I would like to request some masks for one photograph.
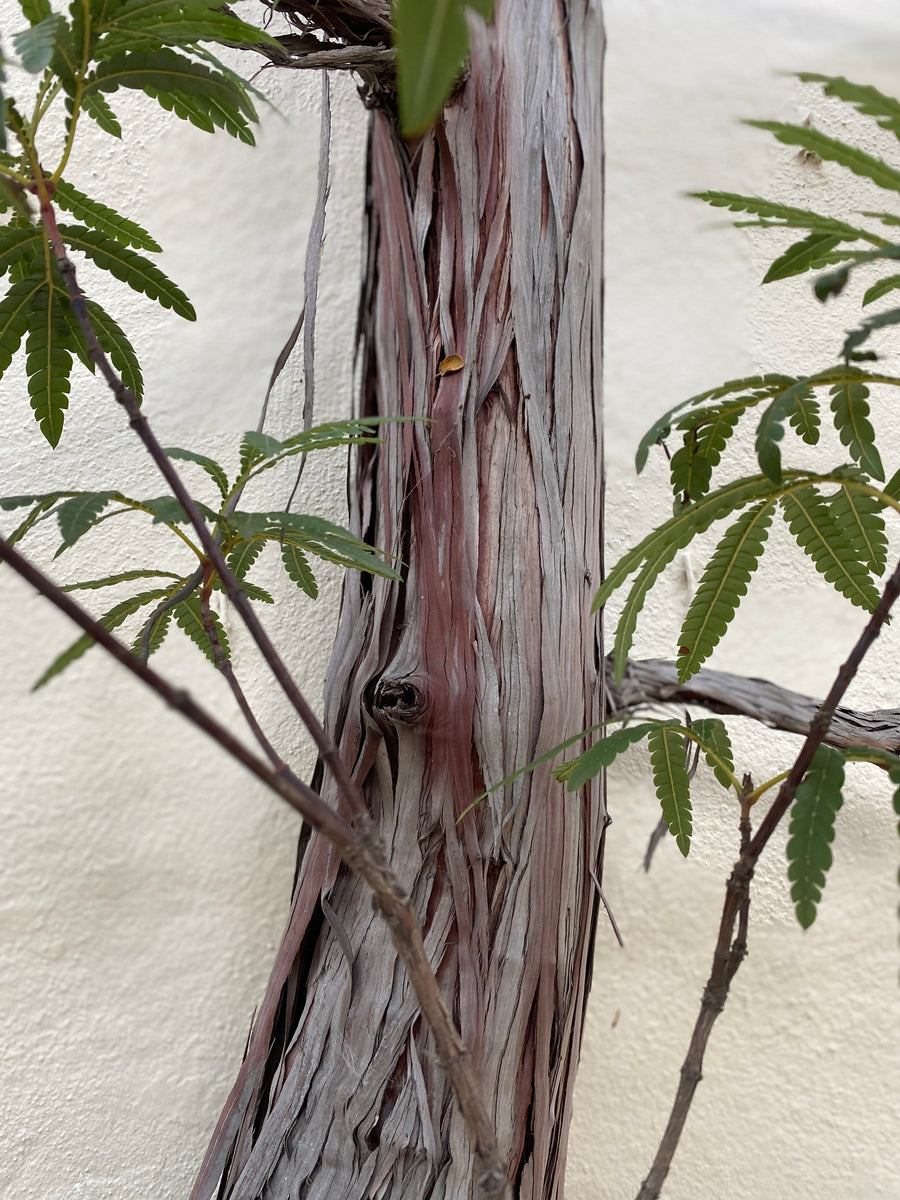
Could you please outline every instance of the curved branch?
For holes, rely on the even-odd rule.
[[[653,703],[700,706],[718,714],[750,717],[771,728],[806,736],[822,702],[762,679],[703,669],[683,684],[678,681],[676,664],[665,660],[628,661],[621,685],[615,684],[611,657],[606,662],[606,678],[611,713],[625,712],[638,706]],[[838,707],[824,741],[838,748],[860,745],[900,753],[900,709],[861,711]]]

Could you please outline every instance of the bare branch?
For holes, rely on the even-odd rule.
[[[611,712],[624,712],[649,703],[697,705],[719,714],[751,717],[771,728],[805,736],[820,707],[820,701],[761,679],[745,677],[712,670],[701,670],[685,683],[678,683],[676,664],[663,660],[628,661],[621,685],[615,686],[611,660],[607,660],[606,676]],[[858,745],[900,753],[900,708],[861,712],[838,706],[824,739],[825,743],[839,748]]]

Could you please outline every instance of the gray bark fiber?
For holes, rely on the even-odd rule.
[[[369,165],[369,261],[362,303],[363,413],[429,419],[385,427],[383,446],[359,455],[351,481],[352,524],[403,562],[403,583],[348,577],[326,693],[326,724],[363,789],[392,866],[417,905],[431,962],[481,1076],[517,1197],[561,1197],[572,1096],[590,974],[604,808],[598,784],[570,796],[544,766],[468,809],[475,797],[571,734],[601,719],[604,668],[590,603],[601,576],[600,276],[602,155],[600,109],[603,33],[596,0],[498,0],[494,25],[473,24],[471,69],[437,127],[419,141],[404,143],[385,112],[373,113]],[[472,1148],[389,935],[361,882],[341,866],[326,842],[313,835],[301,862],[288,925],[241,1071],[213,1139],[204,1173],[232,1200],[468,1197],[476,1194]],[[451,353],[464,359],[462,370],[441,375],[438,363]],[[340,805],[331,783],[322,781],[323,796]],[[194,1197],[216,1192],[199,1180]]]

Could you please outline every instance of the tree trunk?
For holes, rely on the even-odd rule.
[[[601,715],[603,675],[597,628],[588,611],[601,574],[600,286],[602,26],[596,0],[498,0],[495,23],[473,27],[471,69],[434,131],[412,145],[402,141],[389,112],[373,112],[369,155],[369,258],[362,303],[363,413],[421,419],[387,426],[378,453],[360,453],[350,487],[354,529],[403,560],[403,583],[348,575],[326,694],[327,725],[363,789],[394,869],[418,907],[432,963],[481,1076],[516,1196],[551,1198],[562,1194],[568,1128],[590,970],[604,810],[597,785],[571,796],[541,766],[472,806],[473,798]],[[214,1136],[205,1172],[222,1173],[221,1198],[466,1197],[477,1194],[473,1151],[388,933],[363,886],[314,835],[302,855],[288,927],[237,1083]],[[441,374],[438,364],[452,353],[464,360],[461,370]],[[322,794],[339,804],[329,780]]]

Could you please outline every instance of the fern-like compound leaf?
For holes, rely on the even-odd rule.
[[[685,760],[684,740],[679,731],[663,725],[653,729],[648,733],[647,742],[656,793],[660,801],[663,817],[681,852],[685,857],[689,854],[692,831],[692,818],[689,780]]]
[[[650,591],[661,574],[687,541],[674,541],[668,542],[660,541],[647,557],[642,568],[638,573],[623,604],[616,628],[613,645],[613,655],[615,682],[617,686],[621,684],[630,650],[633,643],[637,620]]]
[[[138,292],[146,295],[191,322],[196,319],[195,310],[186,296],[161,270],[144,258],[115,240],[86,227],[62,225],[58,228],[64,241],[69,248],[82,251],[102,269],[106,270]]]
[[[561,781],[565,781],[570,792],[575,792],[596,776],[605,768],[611,765],[617,757],[631,746],[642,740],[661,723],[657,721],[650,721],[626,726],[605,737],[599,739],[580,756],[564,763],[553,770],[554,776]]]
[[[52,11],[49,0],[18,0],[24,15],[31,25],[36,25],[50,16]]]
[[[303,591],[314,600],[318,595],[318,586],[308,560],[302,549],[298,546],[287,543],[282,548],[282,561],[289,578]]]
[[[717,718],[695,719],[691,725],[692,732],[699,738],[707,763],[712,769],[718,782],[725,788],[731,788],[734,771],[733,752],[728,732],[724,722]]]
[[[148,604],[169,594],[168,589],[155,589],[129,598],[117,604],[98,620],[104,629],[110,631],[122,624],[129,616]],[[79,638],[54,660],[32,687],[32,691],[36,691],[78,659],[95,644],[94,639],[87,633]]]
[[[172,611],[177,625],[204,654],[211,662],[215,663],[215,653],[205,623],[200,597],[195,593],[175,606]],[[230,658],[230,649],[226,633],[220,619],[213,609],[209,608],[208,613],[219,644],[226,658]]]
[[[900,172],[883,161],[835,138],[830,137],[811,127],[771,121],[747,120],[745,124],[770,132],[779,141],[786,145],[797,146],[827,161],[832,161],[844,167],[860,177],[867,178],[883,189],[900,192]]]
[[[169,525],[189,523],[190,517],[179,501],[174,496],[166,495],[140,501],[140,509],[153,515],[153,524],[160,523]],[[194,499],[194,504],[198,511],[207,521],[215,524],[218,520],[218,514],[204,504]]]
[[[841,537],[846,541],[856,559],[877,579],[883,575],[886,565],[888,544],[886,535],[882,504],[878,499],[844,483],[828,502],[828,509]]]
[[[832,397],[831,408],[834,415],[834,422],[842,443],[847,447],[851,456],[867,474],[879,480],[885,480],[884,469],[875,442],[874,430],[868,418],[870,409],[868,404],[869,388],[862,382],[851,379],[836,385],[829,390]]]
[[[747,589],[749,581],[761,558],[777,501],[768,501],[745,512],[724,534],[708,563],[686,615],[679,638],[678,675],[681,683],[690,678],[710,655],[730,624]]]
[[[218,489],[223,500],[227,499],[229,486],[227,476],[222,466],[216,461],[209,457],[184,449],[176,447],[165,447],[164,452],[169,458],[178,460],[189,461],[199,465],[213,481]]]
[[[84,84],[84,94],[91,95],[94,91],[111,92],[121,87],[140,90],[160,102],[164,108],[208,130],[211,123],[252,143],[248,123],[257,120],[257,114],[245,91],[230,78],[173,50],[163,49],[151,53],[142,52],[120,53],[100,63]]]
[[[788,877],[792,884],[791,893],[798,922],[805,930],[814,922],[826,877],[833,860],[831,846],[834,836],[835,817],[843,802],[844,760],[840,752],[828,746],[819,746],[809,769],[798,787],[792,808],[787,848]]]
[[[868,611],[875,610],[880,594],[871,581],[868,569],[859,562],[851,546],[838,528],[826,502],[813,485],[797,489],[783,498],[782,503],[785,518],[792,533],[800,546],[812,560],[817,569],[838,591],[854,604]]]
[[[226,12],[216,11],[215,6],[195,3],[176,6],[170,4],[126,5],[107,26],[108,31],[95,49],[95,58],[101,59],[129,51],[156,51],[167,46],[190,49],[195,43],[206,42],[225,44],[277,44],[272,36]]]
[[[59,206],[69,212],[78,220],[102,234],[136,250],[144,250],[156,253],[161,252],[161,247],[149,233],[136,223],[123,216],[110,207],[88,197],[65,180],[61,179],[57,181],[54,197]]]
[[[65,414],[68,404],[72,363],[72,335],[60,305],[60,300],[50,285],[46,284],[35,294],[31,307],[26,344],[26,363],[27,383],[32,409],[43,434],[52,447],[57,445],[62,432]]]

